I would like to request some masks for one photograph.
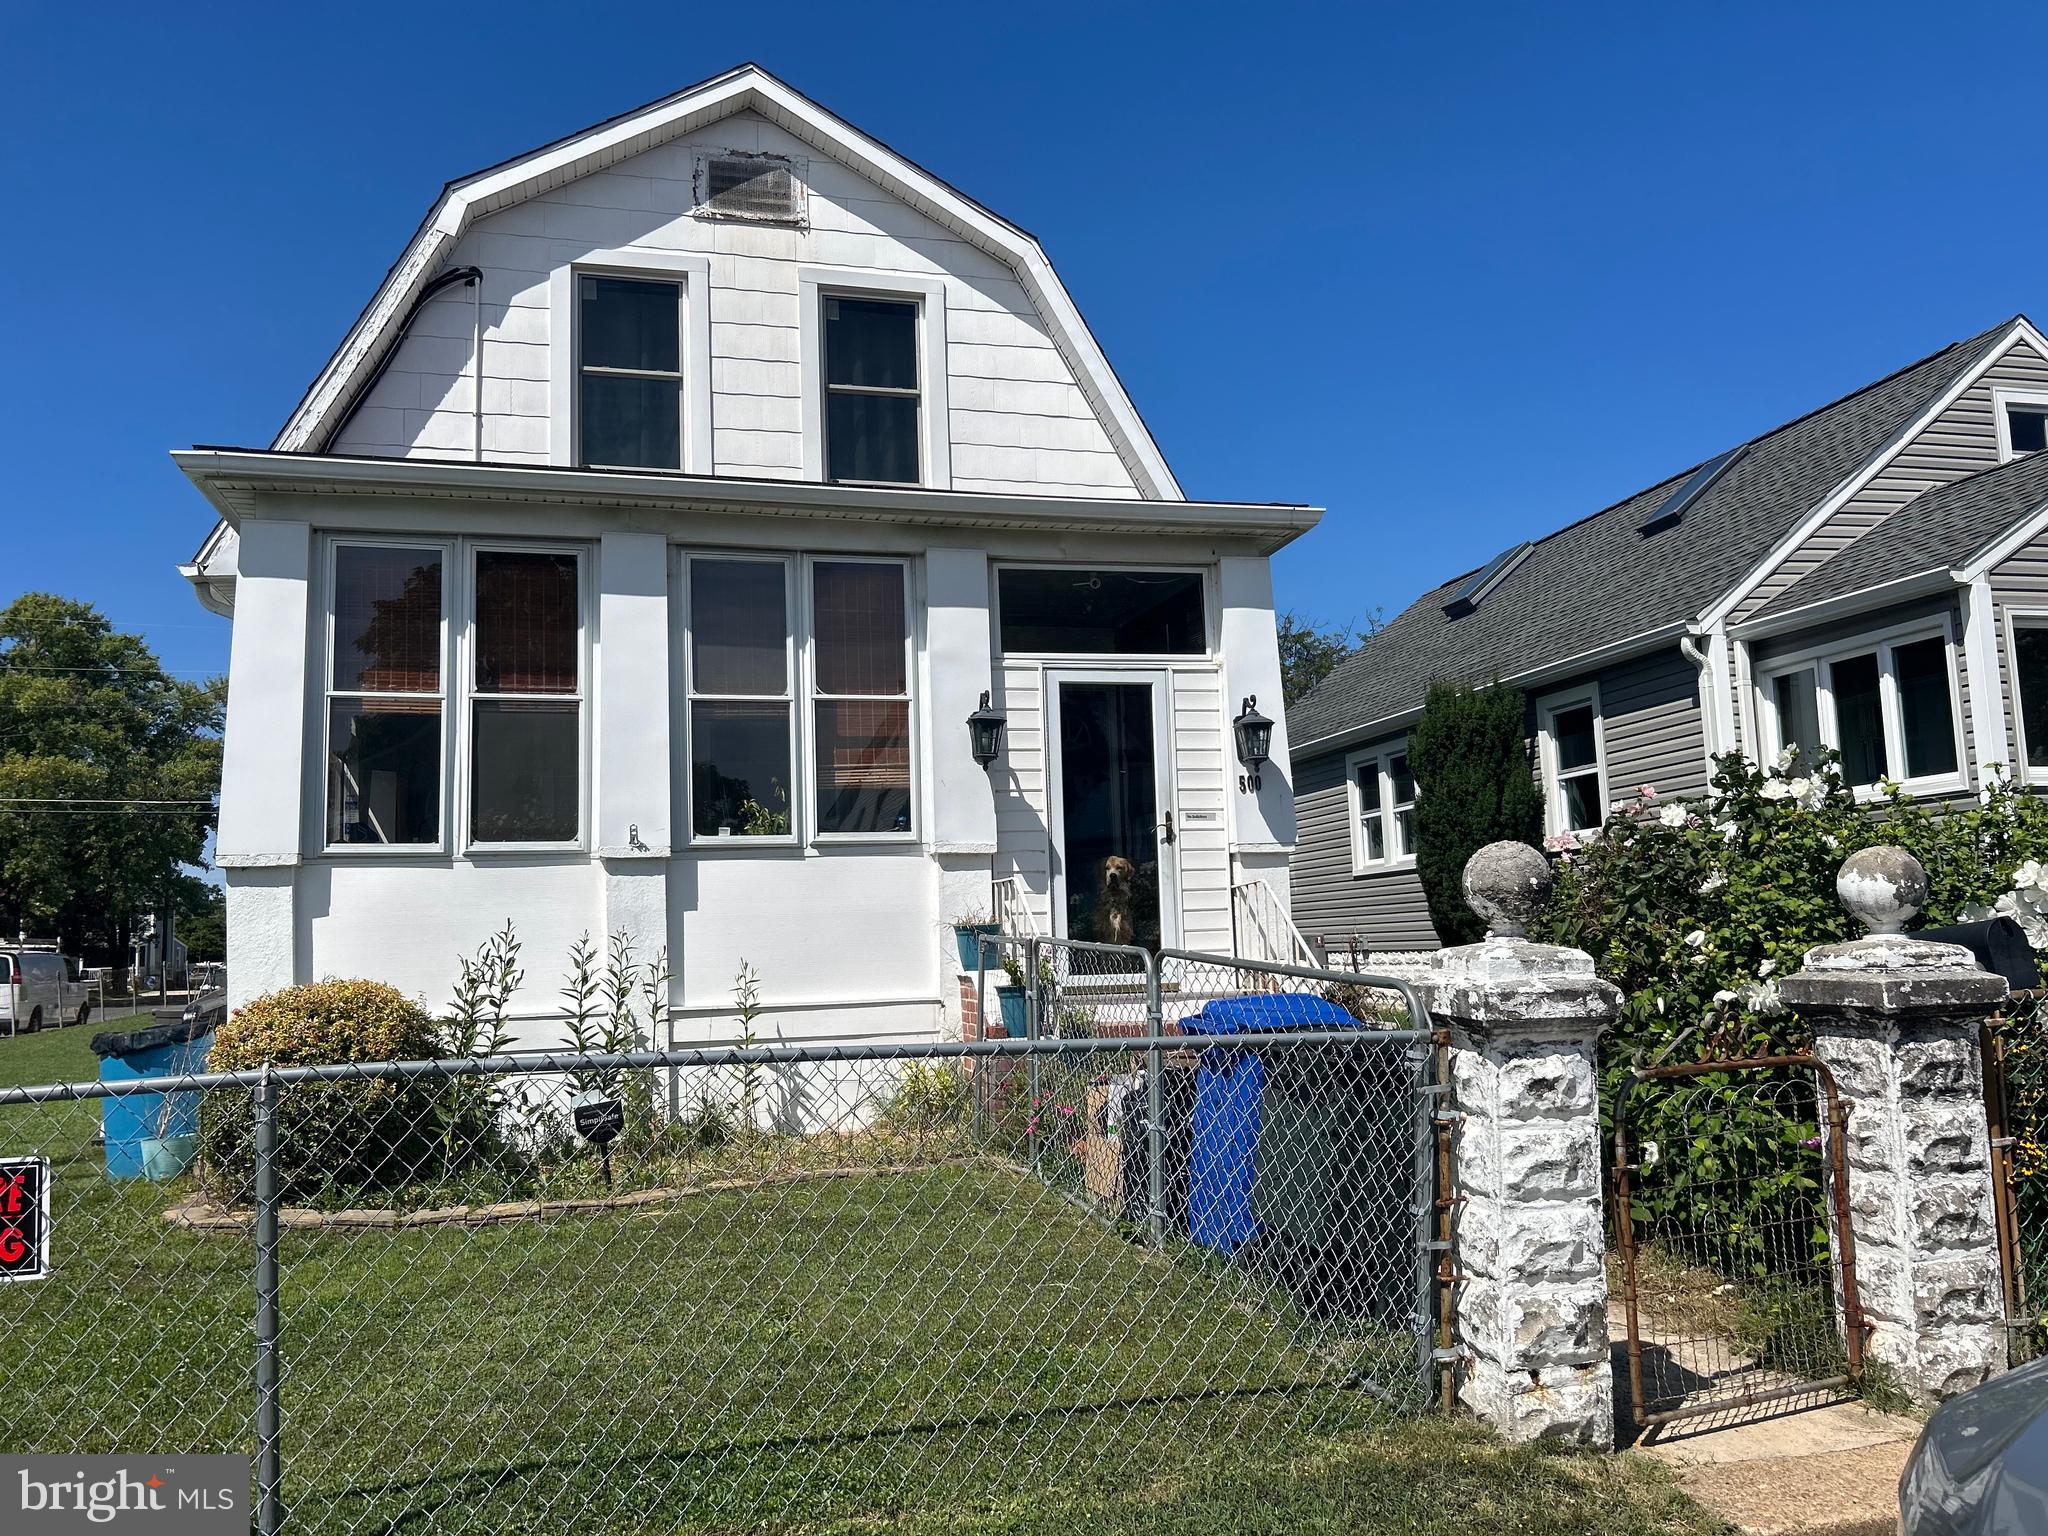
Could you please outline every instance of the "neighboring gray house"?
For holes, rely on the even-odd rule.
[[[1760,757],[1799,743],[1834,748],[1859,787],[1892,777],[1916,795],[1973,793],[1992,764],[2007,764],[2021,781],[2048,783],[2048,452],[2048,341],[2021,315],[1464,574],[1425,594],[1287,713],[1300,835],[1292,866],[1292,917],[1309,938],[1385,952],[1436,945],[1414,866],[1411,832],[1416,785],[1407,771],[1406,735],[1435,679],[1512,683],[1530,696],[1529,730],[1551,836],[1597,828],[1611,802],[1648,783],[1664,798],[1703,792],[1714,756],[1738,750]]]

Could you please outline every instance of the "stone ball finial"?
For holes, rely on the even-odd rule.
[[[1461,880],[1466,902],[1487,924],[1489,938],[1525,938],[1529,925],[1546,904],[1552,891],[1553,877],[1549,862],[1539,850],[1518,841],[1498,841],[1482,847],[1467,860]]]
[[[1836,889],[1842,904],[1870,935],[1891,935],[1901,933],[1907,923],[1922,910],[1929,893],[1929,880],[1921,862],[1904,848],[1881,844],[1858,851],[1845,860],[1837,874]]]

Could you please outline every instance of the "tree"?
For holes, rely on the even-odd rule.
[[[176,898],[185,867],[199,863],[215,816],[225,684],[184,682],[168,674],[140,637],[117,632],[91,604],[30,592],[0,611],[0,930],[57,937],[68,951],[122,964],[136,913],[160,909]]]
[[[1485,926],[1464,901],[1462,879],[1465,863],[1481,847],[1498,840],[1539,842],[1544,818],[1524,732],[1525,699],[1521,691],[1497,685],[1480,689],[1440,681],[1430,687],[1421,716],[1409,736],[1409,756],[1418,791],[1414,815],[1417,870],[1437,935],[1445,946],[1478,941]]]
[[[220,887],[187,875],[182,877],[173,900],[175,912],[174,936],[184,943],[191,962],[225,960],[226,919],[224,891]]]
[[[1375,609],[1361,625],[1322,629],[1291,610],[1278,616],[1276,627],[1282,674],[1284,703],[1291,706],[1304,697],[1344,660],[1357,653],[1382,626],[1381,612]]]

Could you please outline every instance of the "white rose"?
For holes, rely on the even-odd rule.
[[[1658,816],[1659,822],[1664,828],[1675,829],[1682,828],[1687,822],[1687,813],[1682,806],[1675,804],[1666,804],[1659,809]]]
[[[1703,895],[1709,894],[1726,886],[1728,882],[1726,874],[1720,871],[1715,871],[1706,878],[1699,887],[1699,893]]]
[[[1739,996],[1734,990],[1722,989],[1715,993],[1712,1000],[1717,1005],[1723,1005],[1736,1001]]]
[[[1704,929],[1694,929],[1683,938],[1686,945],[1696,950],[1702,948],[1706,942],[1707,935]]]
[[[1775,960],[1767,958],[1760,963],[1759,970],[1759,976],[1768,976],[1775,968]]]
[[[1789,798],[1792,792],[1786,781],[1779,779],[1771,779],[1764,784],[1759,792],[1762,798],[1772,801],[1779,801]]]

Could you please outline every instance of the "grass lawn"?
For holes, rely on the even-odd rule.
[[[1348,1531],[1690,1533],[1715,1529],[1647,1464],[1502,1446],[1470,1425],[1398,1416],[1359,1383],[1399,1384],[1413,1362],[1407,1335],[1309,1320],[1230,1269],[1148,1254],[1007,1162],[932,1158],[920,1166],[701,1193],[668,1205],[477,1226],[287,1230],[283,1240],[284,1459],[289,1531],[552,1531],[641,1536],[681,1530],[948,1533]],[[177,1230],[161,1217],[180,1189],[107,1181],[91,1141],[95,1106],[0,1107],[0,1154],[42,1150],[57,1164],[52,1278],[0,1289],[0,1450],[246,1451],[250,1440],[250,1245],[245,1234]],[[0,1041],[0,1083],[91,1075],[83,1031]]]

